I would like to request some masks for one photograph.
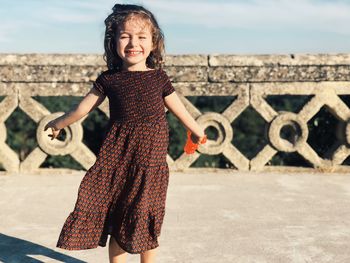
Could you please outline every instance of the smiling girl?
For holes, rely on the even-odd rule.
[[[109,234],[109,262],[126,262],[126,252],[134,254],[139,253],[141,262],[146,263],[154,262],[156,249],[159,245],[158,241],[165,213],[166,198],[169,178],[169,169],[166,158],[169,141],[169,128],[166,118],[164,105],[174,114],[192,134],[192,140],[196,143],[201,142],[206,136],[203,130],[185,108],[175,91],[168,76],[163,69],[164,37],[153,14],[142,6],[115,4],[112,12],[105,20],[106,29],[104,42],[105,52],[104,56],[108,69],[100,74],[94,82],[92,88],[75,109],[50,122],[45,126],[45,130],[50,128],[52,132],[49,136],[55,139],[63,128],[82,118],[99,105],[108,96],[109,102],[110,117],[105,137],[93,166],[87,171],[80,184],[74,210],[70,213],[63,226],[56,247],[71,250],[79,250],[95,248],[99,246],[105,247]]]

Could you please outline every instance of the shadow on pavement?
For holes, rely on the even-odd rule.
[[[86,262],[63,254],[55,251],[52,249],[18,238],[13,237],[6,235],[0,233],[0,262],[9,263],[30,263],[49,262],[47,261],[43,261],[33,258],[36,256],[46,257],[50,261],[54,259],[62,262],[73,263],[79,263]]]

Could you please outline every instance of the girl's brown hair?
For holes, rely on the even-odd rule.
[[[104,45],[105,52],[103,57],[107,64],[108,69],[113,70],[121,71],[123,63],[117,52],[116,39],[119,28],[121,26],[128,20],[134,17],[140,18],[147,23],[151,25],[151,29],[153,45],[154,48],[146,60],[146,64],[149,68],[158,69],[163,68],[165,47],[164,46],[164,36],[162,31],[160,28],[156,19],[152,13],[143,7],[139,5],[119,4],[115,4],[113,8],[112,7],[113,12],[104,20],[106,28],[105,32]]]

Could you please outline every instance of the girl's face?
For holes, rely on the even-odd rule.
[[[117,52],[120,57],[123,61],[123,70],[132,71],[140,71],[147,70],[146,60],[153,48],[152,37],[151,33],[150,28],[146,23],[139,19],[132,19],[127,21],[124,25],[120,26],[117,35]]]

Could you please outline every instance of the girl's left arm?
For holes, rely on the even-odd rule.
[[[197,136],[197,140],[195,141],[201,141],[203,138],[205,134],[203,128],[199,126],[199,125],[190,114],[187,110],[182,102],[176,93],[177,92],[172,92],[171,94],[165,97],[164,98],[164,103],[167,108],[182,122],[182,124],[196,136]]]

